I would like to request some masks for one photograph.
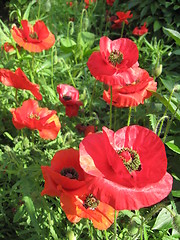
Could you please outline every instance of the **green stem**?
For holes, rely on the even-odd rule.
[[[108,235],[106,230],[104,230],[105,239],[108,240]]]
[[[110,122],[109,127],[111,130],[112,126],[112,86],[110,86],[110,93],[111,97],[110,106]]]
[[[164,117],[166,116],[168,108],[169,108],[169,106],[174,90],[174,88],[173,88],[170,95],[168,100],[168,104],[167,105],[163,115],[163,120],[161,122],[160,127],[158,132],[158,136],[160,136],[162,128],[164,121],[165,118]]]
[[[95,91],[96,87],[96,85],[97,81],[95,80],[93,88],[93,90],[90,101],[89,108],[90,116],[92,112],[92,103]]]
[[[125,22],[123,20],[122,24],[121,35],[121,39],[123,36],[124,29],[125,25]]]
[[[171,120],[169,121],[168,122],[166,126],[166,127],[163,139],[163,144],[165,141],[168,133],[173,120],[174,120],[177,110],[178,112],[179,106],[180,105],[179,103],[176,109],[171,117]]]
[[[53,60],[54,51],[53,53],[54,48],[52,46],[51,53],[51,84],[53,91],[54,89],[54,84],[53,77],[54,73],[53,75],[54,69],[54,58]]]
[[[114,132],[116,129],[116,122],[117,112],[117,108],[115,106],[114,111]]]
[[[115,209],[114,216],[114,240],[116,240],[117,232],[117,212]]]
[[[129,108],[128,120],[127,125],[128,127],[130,125],[131,115],[132,108],[130,107]]]
[[[40,13],[41,5],[41,1],[39,0],[38,3],[39,3],[38,10],[38,20],[40,17]]]
[[[16,87],[15,94],[16,106],[17,108],[18,106],[18,96],[17,98],[18,89]]]
[[[89,220],[87,218],[87,224],[89,231],[91,239],[92,240],[94,240],[92,229],[89,223]]]

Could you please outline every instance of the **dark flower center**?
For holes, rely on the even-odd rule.
[[[123,59],[123,54],[120,52],[116,50],[115,50],[111,52],[108,59],[110,63],[114,66],[116,66],[116,65],[121,63]]]
[[[66,102],[67,101],[72,100],[72,98],[73,97],[64,95],[63,98]]]
[[[91,210],[95,210],[96,208],[99,204],[99,200],[95,199],[97,198],[92,195],[94,194],[89,194],[86,198],[83,205],[86,209],[90,208]]]
[[[136,151],[129,148],[123,148],[117,152],[120,158],[123,162],[126,168],[129,172],[130,174],[133,171],[140,171],[141,169],[141,164],[139,156],[137,152]]]
[[[30,119],[33,119],[40,120],[40,116],[36,115],[38,114],[32,114],[32,112],[29,116]]]
[[[63,168],[60,173],[61,175],[67,177],[71,179],[78,179],[79,176],[77,172],[74,168]]]
[[[34,33],[31,33],[30,32],[29,37],[33,39],[38,39],[38,36],[36,32],[32,32]]]

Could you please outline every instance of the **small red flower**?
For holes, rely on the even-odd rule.
[[[86,4],[85,8],[87,9],[89,6],[91,4],[97,1],[95,0],[84,0],[85,4]]]
[[[132,33],[135,35],[141,36],[142,35],[143,35],[148,32],[148,29],[146,27],[146,23],[145,21],[144,25],[139,28],[137,27],[135,27]]]
[[[167,166],[167,159],[164,145],[160,138],[155,133],[148,129],[143,127],[134,125],[120,129],[116,133],[103,126],[103,133],[96,133],[86,136],[80,144],[80,164],[86,173],[90,174],[95,177],[88,189],[96,197],[101,201],[108,204],[118,210],[128,209],[133,210],[150,206],[159,202],[165,198],[171,191],[173,181],[171,175],[166,172]]]
[[[134,82],[134,73],[132,69],[133,65],[137,63],[139,55],[137,47],[134,42],[127,38],[122,38],[115,40],[111,41],[109,38],[104,36],[100,40],[100,52],[93,52],[88,60],[87,65],[91,73],[96,79],[109,85],[118,85],[123,86],[130,83]]]
[[[54,45],[55,41],[55,39],[54,35],[50,32],[42,20],[37,20],[33,27],[27,20],[21,20],[22,29],[18,28],[15,25],[11,30],[12,36],[15,41],[18,45],[22,47],[26,50],[30,52],[41,52],[50,48]]]
[[[113,6],[113,4],[115,0],[106,0],[107,5]]]
[[[5,50],[7,53],[12,52],[15,50],[14,48],[10,43],[6,42],[5,42],[3,46],[1,48]]]
[[[61,102],[66,108],[66,115],[69,117],[77,116],[78,114],[79,107],[84,104],[80,101],[79,100],[79,94],[78,90],[71,86],[66,84],[59,84],[57,87],[57,91],[59,95],[59,99]]]
[[[44,189],[40,195],[45,195],[56,196],[60,197],[60,200],[63,211],[64,210],[69,221],[75,223],[79,222],[82,218],[86,218],[91,219],[95,228],[102,229],[106,229],[113,223],[114,217],[114,209],[106,204],[100,202],[91,194],[87,190],[88,182],[93,178],[85,173],[80,166],[79,161],[79,151],[71,148],[72,149],[67,149],[58,151],[54,156],[51,162],[51,166],[43,166],[41,167],[45,183]]]
[[[112,105],[113,105],[120,108],[125,107],[132,107],[140,105],[138,104],[143,104],[145,99],[149,98],[152,94],[151,90],[152,91],[156,91],[157,87],[157,83],[154,81],[152,77],[150,77],[147,71],[143,69],[137,67],[133,70],[136,72],[136,78],[135,82],[123,87],[115,86],[112,87]],[[110,88],[108,91],[104,91],[103,94],[103,98],[109,105],[111,100]]]
[[[31,83],[28,79],[23,71],[19,68],[14,72],[13,72],[7,69],[0,69],[0,82],[5,85],[7,86],[11,86],[17,89],[29,90],[36,98],[38,100],[42,100],[42,96],[39,91],[39,85],[37,84]]]
[[[70,2],[66,2],[66,5],[69,5],[71,8],[73,6],[73,2],[72,1]]]
[[[129,19],[133,17],[133,14],[131,14],[131,11],[127,11],[126,13],[124,12],[119,12],[121,11],[117,12],[116,13],[116,14],[118,18],[119,19],[114,20],[114,24],[110,27],[115,28],[119,28],[121,27],[121,23],[124,22],[126,23],[124,24],[128,24],[128,20],[126,19]]]
[[[25,101],[24,101],[21,107],[14,109],[14,108],[10,110],[13,116],[12,120],[14,125],[17,129],[27,128],[32,129],[40,131],[39,132],[40,137],[44,139],[49,139],[53,140],[56,138],[61,126],[61,125],[55,111],[53,110],[49,110],[46,108],[40,108],[37,101],[30,99]]]

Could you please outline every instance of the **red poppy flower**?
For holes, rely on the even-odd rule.
[[[62,209],[63,209],[67,217],[70,222],[75,223],[79,222],[82,218],[87,218],[91,220],[93,224],[94,227],[100,230],[104,230],[108,228],[113,224],[114,220],[114,214],[115,210],[110,206],[107,204],[101,202],[92,195],[94,194],[84,194],[84,195],[80,197],[76,195],[72,196],[71,196],[67,194],[62,194],[62,196],[60,197]]]
[[[127,11],[126,13],[124,12],[119,12],[121,11],[117,12],[116,13],[116,14],[118,18],[119,19],[114,20],[114,25],[110,26],[113,28],[118,28],[122,25],[119,25],[123,22],[125,22],[125,24],[128,24],[128,20],[126,19],[129,19],[133,17],[133,14],[131,14],[131,11]]]
[[[42,20],[37,20],[33,27],[27,20],[21,20],[22,29],[20,29],[15,26],[11,29],[11,33],[13,38],[18,45],[22,47],[26,50],[30,52],[41,52],[50,48],[54,45],[55,41],[55,39],[54,35],[50,32]]]
[[[69,5],[71,8],[73,6],[73,2],[72,1],[70,2],[66,2],[66,5]]]
[[[142,35],[148,32],[148,29],[146,27],[146,23],[145,21],[144,25],[139,28],[137,27],[135,27],[132,33],[135,35],[141,36]]]
[[[5,42],[3,46],[2,45],[1,49],[4,49],[7,53],[12,52],[15,50],[13,46],[11,44],[7,42]]]
[[[123,87],[115,86],[112,87],[112,105],[113,105],[120,108],[123,107],[129,107],[138,106],[139,104],[143,104],[145,99],[149,98],[152,94],[151,90],[152,91],[156,91],[157,87],[157,83],[154,81],[152,77],[150,77],[147,71],[143,69],[137,67],[135,71],[136,71],[136,78],[135,82]],[[111,100],[110,88],[108,91],[104,91],[103,94],[103,98],[109,105]]]
[[[118,85],[122,86],[134,82],[135,72],[130,68],[137,65],[139,55],[137,47],[134,42],[127,38],[122,38],[115,40],[111,41],[109,38],[104,36],[100,40],[100,52],[93,52],[88,60],[87,65],[91,73],[96,79],[109,85]]]
[[[106,0],[107,5],[113,6],[113,4],[115,0]]]
[[[0,82],[5,85],[7,86],[11,86],[17,89],[29,90],[36,98],[38,100],[42,100],[42,96],[39,91],[39,85],[37,84],[31,83],[28,79],[23,71],[19,68],[14,72],[13,72],[7,69],[0,69]]]
[[[172,176],[166,172],[167,166],[167,159],[164,145],[159,137],[155,133],[148,129],[140,126],[134,126],[125,127],[115,132],[104,127],[103,128],[103,133],[96,133],[86,136],[80,144],[80,164],[84,171],[96,177],[91,184],[90,191],[101,201],[110,205],[116,209],[119,210],[127,209],[132,210],[150,206],[159,202],[169,194],[172,188]]]
[[[34,129],[39,131],[39,134],[41,138],[46,139],[50,139],[52,140],[56,138],[61,126],[61,125],[55,111],[53,110],[49,110],[46,108],[40,108],[37,101],[30,99],[25,101],[24,101],[21,107],[14,109],[14,108],[10,110],[13,116],[12,120],[14,125],[17,129],[21,129],[26,127],[30,129]]]
[[[106,204],[101,203],[92,195],[87,192],[87,187],[88,181],[93,178],[85,173],[80,166],[79,161],[79,151],[74,149],[65,149],[57,152],[54,156],[51,162],[51,166],[43,166],[41,167],[45,183],[44,189],[41,194],[42,195],[59,196],[60,198],[61,205],[66,214],[67,218],[74,223],[79,222],[83,218],[87,218],[93,221],[94,226],[100,229],[105,229],[109,227],[113,223],[114,217],[114,209]]]
[[[69,117],[77,116],[78,114],[79,107],[84,104],[80,101],[79,100],[79,94],[78,90],[71,86],[66,84],[59,84],[57,87],[57,91],[59,95],[59,99],[61,102],[66,108],[66,115]]]

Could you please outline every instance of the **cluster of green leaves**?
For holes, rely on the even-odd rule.
[[[8,3],[10,22],[0,22],[0,47],[7,41],[15,45],[10,33],[12,23],[20,24],[21,19],[27,19],[33,23],[38,19],[42,19],[56,36],[56,44],[48,51],[37,54],[30,54],[23,50],[10,53],[1,50],[0,67],[15,70],[18,66],[25,72],[29,79],[39,84],[44,99],[40,102],[41,106],[56,110],[62,126],[57,138],[53,141],[41,140],[37,133],[32,134],[29,129],[16,130],[12,124],[10,109],[16,106],[16,94],[14,89],[0,85],[0,125],[1,129],[0,138],[0,223],[1,229],[0,238],[5,239],[57,239],[69,239],[73,231],[78,239],[99,239],[113,239],[113,226],[105,233],[93,229],[92,224],[85,220],[81,220],[79,224],[73,225],[68,222],[65,215],[60,208],[59,199],[40,196],[44,182],[41,172],[41,165],[49,165],[54,153],[59,150],[71,147],[78,148],[80,142],[83,138],[83,134],[79,134],[75,126],[80,123],[84,125],[96,125],[100,131],[104,125],[108,127],[109,123],[109,106],[102,100],[103,87],[102,83],[96,81],[90,74],[86,65],[88,59],[93,51],[99,50],[99,38],[104,35],[115,38],[120,37],[120,30],[113,31],[110,27],[110,23],[106,22],[105,13],[107,8],[112,16],[118,11],[132,10],[135,17],[130,26],[137,25],[143,21],[147,20],[150,34],[138,38],[132,37],[130,29],[126,31],[126,36],[133,39],[137,44],[139,51],[139,64],[155,77],[158,84],[158,90],[151,99],[148,99],[145,103],[132,110],[131,124],[138,124],[151,129],[159,135],[165,143],[169,162],[168,169],[174,177],[174,183],[171,198],[164,203],[150,208],[137,211],[122,211],[117,218],[118,227],[117,231],[118,239],[168,239],[178,239],[179,235],[178,220],[173,214],[179,212],[179,188],[180,174],[178,166],[179,162],[180,146],[179,138],[180,130],[179,90],[180,84],[178,77],[179,73],[177,67],[179,63],[177,57],[179,53],[176,44],[179,44],[179,36],[177,31],[173,32],[172,27],[177,30],[177,9],[178,1],[153,1],[149,5],[149,1],[129,1],[121,4],[116,0],[112,8],[106,5],[106,1],[100,0],[86,10],[84,8],[84,1],[73,1],[74,5],[71,9],[63,0],[30,1],[26,0],[12,0]],[[84,104],[77,117],[70,119],[65,115],[65,110],[58,98],[56,86],[61,83],[73,85],[79,90],[81,100]],[[113,109],[113,130],[126,126],[128,113],[128,109]],[[24,91],[18,91],[18,104],[33,96]],[[158,32],[156,20],[166,28],[160,37],[153,34]],[[171,44],[164,40],[166,36],[170,39]],[[160,65],[162,65],[162,73],[158,76],[160,72]],[[163,13],[163,18],[158,17]]]

